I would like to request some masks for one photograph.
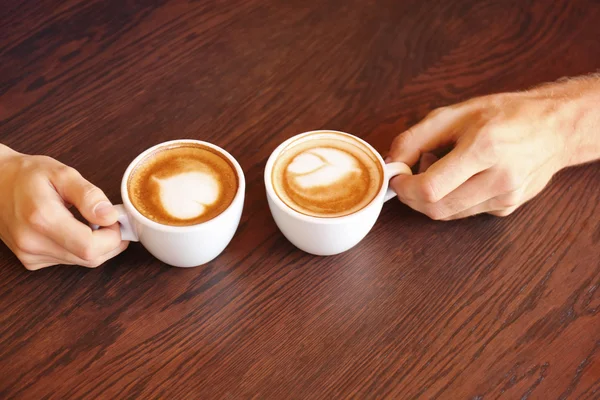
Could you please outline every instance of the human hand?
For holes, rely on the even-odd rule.
[[[507,216],[542,190],[556,172],[570,163],[570,154],[573,150],[573,122],[574,108],[571,102],[565,102],[563,98],[554,98],[544,91],[536,92],[500,94],[476,98],[463,103],[433,111],[423,121],[397,137],[392,144],[388,161],[402,161],[413,167],[422,157],[421,173],[412,176],[402,175],[395,177],[390,184],[402,202],[436,220],[452,220],[482,213],[487,213],[499,216]],[[452,150],[440,159],[432,156],[431,152],[452,145]]]
[[[117,222],[118,213],[101,190],[87,181],[75,170],[51,158],[43,156],[30,156],[15,152],[0,144],[0,162],[2,166],[0,179],[0,238],[15,254],[28,270],[36,270],[58,264],[79,265],[92,268],[98,266],[127,248],[129,242],[121,241],[120,232]],[[95,231],[75,218],[67,208],[71,205],[75,206],[87,221],[106,228]]]

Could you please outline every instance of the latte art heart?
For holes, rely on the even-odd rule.
[[[336,217],[350,214],[361,209],[373,199],[381,187],[383,175],[378,159],[364,145],[348,136],[333,133],[315,134],[314,138],[307,139],[284,150],[274,164],[272,175],[273,186],[277,194],[283,202],[293,209],[304,214],[320,217]]]
[[[214,149],[198,144],[186,144],[161,149],[147,156],[131,174],[127,186],[129,196],[134,207],[144,216],[160,224],[182,226],[199,224],[214,218],[226,210],[232,202],[238,189],[238,181],[236,172],[232,164],[222,155]]]
[[[163,179],[154,178],[160,187],[160,196],[161,202],[166,212],[172,216],[179,219],[189,219],[196,218],[204,214],[209,206],[213,205],[218,200],[220,193],[220,189],[218,181],[212,176],[206,173],[200,172],[190,172]]]

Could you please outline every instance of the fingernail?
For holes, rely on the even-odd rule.
[[[100,218],[103,218],[108,216],[112,213],[113,209],[113,207],[111,203],[107,201],[102,201],[96,205],[93,211],[96,216]]]
[[[390,163],[392,161],[391,157],[387,156],[386,158],[385,156],[385,160],[384,158],[385,163]]]

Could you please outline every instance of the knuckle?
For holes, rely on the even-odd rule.
[[[493,156],[497,153],[498,143],[496,139],[497,135],[495,128],[489,126],[485,126],[480,129],[474,140],[474,144],[477,150],[481,152],[487,156]]]
[[[27,248],[28,246],[26,238],[21,234],[14,236],[13,242],[16,249],[15,253],[19,256],[19,254],[28,253],[28,249]]]
[[[522,187],[524,179],[519,173],[511,170],[506,170],[499,174],[498,183],[499,190],[505,193],[509,192],[513,192],[518,190]]]
[[[77,255],[83,260],[87,263],[91,262],[95,259],[96,255],[94,254],[94,250],[92,246],[90,244],[86,244],[81,246],[79,250]]]
[[[61,164],[57,166],[55,171],[58,176],[66,178],[78,178],[81,176],[79,172],[75,169],[66,165],[62,164]]]
[[[56,162],[52,169],[52,176],[59,182],[67,182],[78,179],[80,175],[78,171],[73,168],[61,163]]]
[[[426,177],[419,183],[418,188],[419,194],[423,200],[429,203],[434,203],[440,200],[438,192],[436,188],[435,184],[431,178]]]
[[[27,217],[27,222],[35,229],[39,230],[41,229],[45,229],[45,228],[47,224],[47,219],[45,214],[40,208],[36,208],[31,211]]]
[[[90,236],[85,238],[78,237],[74,239],[73,237],[69,244],[68,242],[66,247],[71,249],[72,254],[73,254],[81,260],[85,262],[90,262],[94,260],[97,256],[90,233]]]
[[[16,252],[17,256],[22,255],[33,253],[37,250],[32,235],[25,231],[17,231],[14,235],[13,241],[16,248]]]

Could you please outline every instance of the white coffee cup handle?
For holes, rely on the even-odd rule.
[[[412,175],[412,172],[410,168],[407,164],[400,162],[394,162],[385,165],[385,170],[386,178],[388,181],[392,178],[396,176],[401,174],[408,175]],[[385,195],[384,200],[386,202],[391,199],[396,197],[397,195],[390,186],[388,188]]]
[[[125,241],[132,241],[136,242],[140,240],[139,239],[134,227],[125,208],[122,204],[113,206],[116,208],[119,214],[118,218],[118,222],[120,226],[121,239]],[[100,227],[94,224],[90,224],[91,228],[94,230],[98,230]]]

